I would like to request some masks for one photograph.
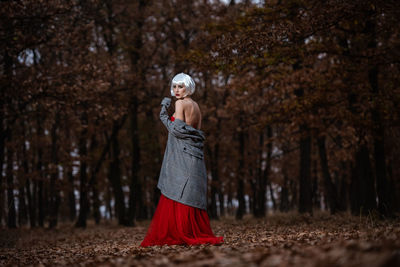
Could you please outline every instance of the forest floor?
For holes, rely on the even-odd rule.
[[[215,235],[224,237],[224,244],[216,246],[209,245],[189,246],[159,246],[143,248],[139,247],[150,221],[138,222],[136,227],[122,227],[112,223],[103,222],[99,225],[90,224],[86,229],[76,229],[70,224],[63,224],[52,230],[40,228],[32,229],[0,229],[0,266],[24,266],[28,265],[39,266],[67,265],[94,266],[192,266],[303,266],[400,266],[400,220],[378,220],[371,217],[355,217],[345,214],[332,216],[322,213],[316,214],[312,217],[291,213],[271,215],[262,220],[247,217],[237,222],[233,217],[210,221]]]

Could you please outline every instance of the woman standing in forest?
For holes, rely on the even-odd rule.
[[[161,190],[161,196],[148,231],[140,246],[144,247],[156,245],[171,245],[184,244],[193,245],[206,243],[213,244],[223,243],[223,237],[217,237],[213,234],[206,209],[207,195],[207,178],[203,152],[204,134],[200,129],[201,125],[201,114],[198,104],[190,96],[195,92],[195,83],[189,75],[181,73],[174,77],[171,83],[171,95],[176,97],[175,108],[175,113],[169,118],[167,110],[171,102],[171,98],[165,97],[161,103],[160,119],[168,130],[168,139],[157,187]]]

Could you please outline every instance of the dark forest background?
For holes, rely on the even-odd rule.
[[[0,1],[0,225],[12,228],[22,226],[55,227],[61,221],[70,221],[79,227],[85,227],[88,220],[100,221],[116,218],[121,225],[133,226],[137,220],[151,219],[160,194],[156,186],[166,141],[167,133],[158,118],[162,98],[169,95],[170,81],[176,73],[186,72],[196,80],[196,91],[193,97],[199,103],[203,116],[202,130],[206,133],[206,163],[209,177],[208,212],[211,218],[234,215],[240,220],[247,212],[261,218],[271,211],[311,213],[316,210],[328,210],[332,213],[348,211],[355,215],[371,215],[386,218],[394,216],[400,211],[400,128],[399,119],[400,89],[400,9],[398,1],[340,0],[318,1],[314,0],[250,1],[173,0],[167,1],[88,0],[50,1]]]

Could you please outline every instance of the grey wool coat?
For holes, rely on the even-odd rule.
[[[178,202],[191,206],[206,210],[207,194],[207,177],[203,151],[203,147],[205,138],[203,132],[187,124],[183,121],[179,119],[171,121],[168,115],[167,110],[171,102],[170,98],[165,97],[161,103],[160,119],[166,127],[168,131],[168,139],[163,160],[157,187],[160,189],[162,194],[167,197]]]

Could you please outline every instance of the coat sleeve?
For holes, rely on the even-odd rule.
[[[170,133],[176,137],[179,138],[184,139],[185,137],[185,135],[177,130],[176,124],[174,122],[170,120],[167,110],[170,105],[171,101],[171,99],[167,97],[166,97],[162,100],[161,104],[160,119],[167,129],[169,133]]]

